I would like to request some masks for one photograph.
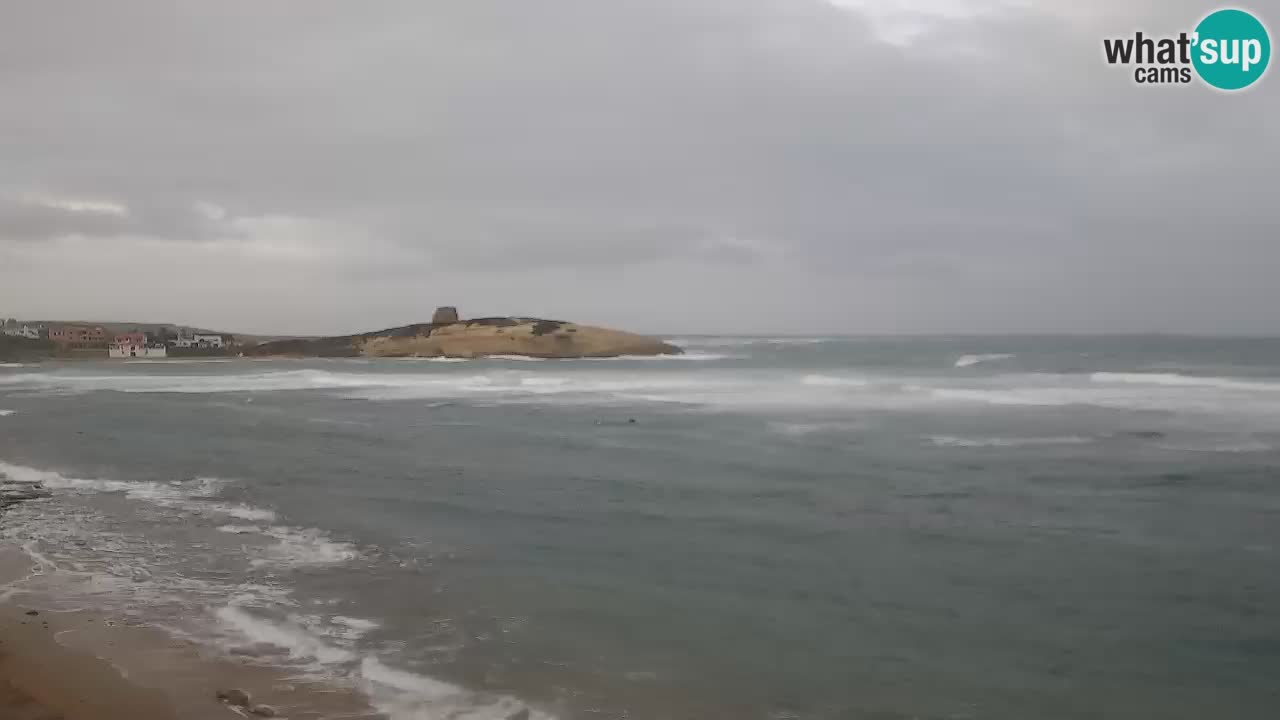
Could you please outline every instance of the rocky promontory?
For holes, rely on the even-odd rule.
[[[633,355],[650,356],[682,353],[681,349],[657,339],[637,334],[561,321],[518,317],[499,317],[459,320],[454,308],[440,308],[432,319],[438,322],[411,325],[357,335],[307,339],[292,339],[264,343],[245,350],[245,355],[308,357],[423,357],[472,358],[509,355],[551,359],[602,358]]]

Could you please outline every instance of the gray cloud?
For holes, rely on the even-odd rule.
[[[460,304],[465,311],[538,313],[659,331],[803,332],[1137,330],[1271,332],[1280,322],[1252,305],[1280,300],[1264,267],[1280,267],[1273,239],[1280,216],[1266,198],[1280,152],[1275,78],[1238,97],[1197,87],[1143,88],[1101,60],[1102,36],[1185,30],[1214,2],[905,1],[899,5],[827,0],[472,0],[468,2],[51,2],[0,8],[0,300],[1,314],[151,316],[239,329],[333,331],[415,320],[436,302]],[[189,274],[161,273],[162,311],[151,293],[109,293],[102,267],[151,267],[160,262]],[[55,268],[69,290],[49,298],[37,281]],[[91,200],[118,203],[124,215],[66,207]]]

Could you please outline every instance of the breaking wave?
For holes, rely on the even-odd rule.
[[[14,415],[17,411],[5,409],[0,409],[0,417],[4,417]]]
[[[1008,359],[1015,356],[1011,354],[995,353],[997,354],[982,354],[964,355],[955,361],[954,367],[959,368],[969,367],[980,364]]]
[[[485,720],[522,716],[534,720],[552,720],[552,716],[530,708],[514,696],[477,691],[393,667],[360,640],[382,626],[378,620],[337,613],[312,614],[326,603],[298,601],[290,587],[270,580],[277,574],[249,572],[247,581],[237,583],[221,571],[203,578],[186,574],[186,545],[171,545],[172,534],[153,541],[144,525],[136,535],[120,534],[117,520],[90,522],[87,514],[60,515],[52,506],[47,516],[30,507],[18,516],[6,516],[5,539],[29,539],[26,549],[42,569],[42,576],[60,575],[59,596],[72,609],[89,604],[97,608],[120,606],[121,612],[136,613],[141,606],[165,608],[160,628],[235,655],[242,662],[287,668],[296,677],[356,686],[367,695],[374,709],[392,720],[419,720],[439,717]],[[236,557],[247,557],[249,569],[267,564],[289,568],[349,562],[361,554],[352,544],[336,541],[320,530],[269,524],[277,518],[274,511],[223,502],[219,497],[229,481],[210,477],[163,483],[72,476],[53,471],[0,461],[0,472],[16,481],[37,481],[56,491],[55,498],[113,492],[135,501],[173,508],[199,510],[199,516],[179,516],[162,523],[167,527],[185,526],[191,518],[220,515],[259,524],[223,525],[209,528],[237,536]],[[36,537],[53,554],[46,558],[36,546]],[[173,621],[174,613],[189,622]]]
[[[967,448],[997,447],[1004,448],[1039,446],[1068,445],[1088,444],[1094,441],[1090,438],[1077,436],[1014,438],[1000,437],[966,437],[939,435],[926,438],[933,444],[940,447]]]
[[[342,366],[245,372],[242,366],[232,371],[189,374],[127,372],[83,374],[68,370],[0,375],[0,388],[56,394],[97,392],[199,394],[292,392],[325,392],[335,397],[380,402],[409,401],[445,402],[474,401],[480,404],[576,404],[585,405],[672,404],[723,410],[762,411],[790,409],[862,410],[889,409],[919,410],[974,404],[1030,408],[1081,405],[1118,409],[1190,412],[1280,418],[1280,380],[1195,376],[1172,373],[1096,372],[1090,374],[1008,373],[964,379],[953,376],[908,375],[871,371],[856,374],[845,368],[817,369],[812,371],[725,367],[699,363],[608,366],[603,363],[544,363],[528,369],[469,361],[459,366],[422,365],[410,371],[404,365]],[[155,492],[173,492],[168,486]]]
[[[551,716],[528,707],[513,696],[476,692],[431,677],[394,668],[375,655],[358,651],[352,642],[380,625],[376,621],[342,616],[320,617],[291,614],[277,618],[267,617],[264,611],[234,601],[214,611],[223,647],[267,647],[275,651],[258,654],[264,661],[298,668],[316,677],[341,677],[351,679],[367,696],[376,710],[392,720],[422,720],[426,718],[453,718],[459,720],[496,720],[522,716],[532,720],[553,720]]]
[[[523,703],[511,697],[476,693],[446,682],[389,667],[375,657],[364,657],[358,670],[362,688],[378,710],[393,720],[420,720],[424,718],[454,718],[458,720],[493,720],[516,717],[522,714],[530,720],[551,720],[551,716],[526,707]]]
[[[521,362],[538,362],[545,361],[546,358],[517,355],[498,355],[487,355],[477,359],[486,360],[512,361]]]
[[[1173,373],[1135,373],[1095,372],[1090,375],[1090,380],[1095,383],[1149,385],[1182,388],[1209,388],[1261,392],[1280,392],[1280,382],[1264,382],[1231,378],[1196,376],[1192,376]]]
[[[594,358],[581,358],[581,360],[592,361],[686,361],[705,362],[736,359],[744,359],[743,355],[690,351],[678,354],[640,355],[624,355],[612,357]]]
[[[867,380],[856,378],[842,377],[814,374],[804,376],[801,381],[803,385],[825,387],[865,387],[871,384]]]
[[[219,501],[217,496],[230,481],[209,477],[165,483],[123,481],[114,479],[69,477],[55,471],[27,467],[0,461],[0,472],[17,482],[39,482],[51,489],[81,494],[118,493],[129,499],[177,511],[182,514],[218,515],[252,523],[269,523],[262,526],[221,526],[225,532],[256,533],[271,541],[251,550],[254,556],[250,563],[257,566],[295,567],[336,564],[353,560],[359,556],[359,551],[351,544],[334,540],[321,530],[269,524],[277,520],[276,512],[269,509]]]

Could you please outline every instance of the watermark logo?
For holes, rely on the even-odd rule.
[[[1103,39],[1105,60],[1112,65],[1136,66],[1133,72],[1134,81],[1139,84],[1190,84],[1196,75],[1206,84],[1219,90],[1236,91],[1252,86],[1265,74],[1270,61],[1271,45],[1267,29],[1257,17],[1245,11],[1236,9],[1220,9],[1203,18],[1191,33],[1183,32],[1175,37],[1151,37],[1139,31],[1132,37]]]

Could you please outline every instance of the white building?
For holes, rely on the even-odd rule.
[[[177,348],[222,349],[228,345],[221,334],[203,333],[188,334],[180,329],[177,334],[168,341],[169,346]]]
[[[163,345],[150,345],[133,342],[117,342],[109,345],[109,357],[114,358],[167,358],[167,348]]]
[[[220,349],[224,347],[224,341],[222,336],[217,334],[195,334],[193,337],[195,347],[208,348],[216,348]]]
[[[21,337],[29,339],[40,339],[42,327],[38,326],[27,325],[5,324],[3,331],[4,336],[17,337]]]

